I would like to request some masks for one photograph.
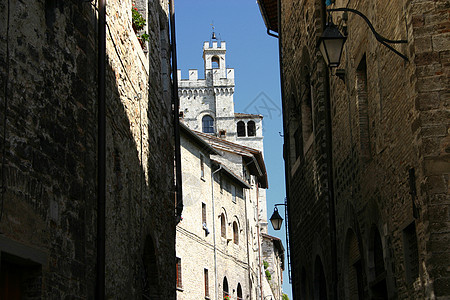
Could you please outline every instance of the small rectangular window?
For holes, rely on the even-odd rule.
[[[202,203],[202,223],[205,224],[206,224],[206,204],[204,203]]]
[[[209,297],[209,282],[208,273],[208,269],[204,269],[204,279],[205,293],[205,297]]]
[[[235,203],[236,203],[236,187],[233,185],[231,185],[231,186],[232,202]]]
[[[176,258],[176,287],[178,288],[182,288],[182,281],[181,264],[181,260],[180,258]]]
[[[201,178],[204,178],[204,156],[202,155],[200,155],[200,160],[201,174]]]

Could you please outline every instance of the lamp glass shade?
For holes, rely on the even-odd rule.
[[[274,229],[275,230],[280,230],[283,220],[283,219],[278,212],[279,211],[275,208],[274,212],[270,219],[271,222]]]
[[[319,48],[325,60],[326,64],[330,67],[335,67],[339,66],[343,49],[344,44],[347,38],[343,36],[338,29],[333,23],[330,23],[325,29],[320,39]]]

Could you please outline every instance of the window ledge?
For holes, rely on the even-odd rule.
[[[182,292],[185,290],[181,287],[176,287],[176,290]]]
[[[209,296],[205,296],[205,299],[210,300],[211,298]]]
[[[203,181],[206,182],[206,180],[204,176],[199,178]]]

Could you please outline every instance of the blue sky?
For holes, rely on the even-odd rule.
[[[282,137],[281,100],[279,72],[278,40],[268,35],[257,4],[255,0],[175,0],[177,40],[178,68],[182,70],[182,78],[188,78],[188,69],[198,69],[200,78],[203,68],[202,50],[203,42],[210,40],[212,29],[211,24],[214,24],[217,37],[227,43],[227,54],[226,59],[227,67],[235,69],[236,84],[234,98],[236,112],[263,114],[264,151],[266,166],[268,170],[269,186],[267,193],[267,204],[268,218],[270,218],[275,203],[283,203],[285,197],[284,164],[282,153],[283,141]],[[292,295],[287,273],[287,261],[285,261],[286,269],[284,273],[284,281],[283,290],[292,300]],[[281,238],[286,250],[284,226],[283,222],[283,230],[275,232],[269,224],[269,234]],[[284,218],[284,208],[279,206],[280,213]]]

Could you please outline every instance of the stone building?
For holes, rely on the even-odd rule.
[[[96,290],[97,236],[97,129],[97,54],[98,12],[92,3],[84,1],[30,1],[3,1],[0,5],[0,79],[2,87],[0,116],[1,156],[1,198],[0,213],[1,299],[93,299]],[[132,26],[132,1],[109,0],[106,9],[106,165],[106,298],[117,299],[175,299],[175,269],[174,144],[171,102],[169,22],[168,0],[136,1],[135,7],[148,22],[143,30],[149,34],[149,41],[141,45]]]
[[[182,150],[183,190],[184,208],[182,221],[177,225],[176,250],[178,264],[177,271],[177,299],[181,300],[202,298],[221,299],[227,294],[233,299],[259,299],[270,296],[274,299],[280,299],[282,278],[280,276],[284,250],[277,243],[277,239],[267,234],[266,189],[268,185],[263,153],[262,116],[234,112],[234,70],[225,68],[225,41],[218,44],[215,40],[212,44],[204,42],[203,55],[205,62],[205,79],[198,79],[198,70],[189,70],[189,79],[181,79],[181,71],[178,71],[180,104],[180,117],[183,121],[181,141]],[[263,261],[270,261],[269,277],[266,274]],[[272,273],[273,280],[269,280]]]
[[[284,134],[284,153],[286,172],[293,288],[294,299],[446,299],[450,298],[449,199],[449,89],[449,1],[331,1],[328,7],[323,0],[305,1],[258,0],[269,34],[279,37]],[[392,46],[404,59],[378,41],[362,17],[352,12],[332,12],[332,20],[347,38],[339,68],[328,68],[317,45],[327,22],[327,9],[350,8],[363,13],[381,35],[392,40],[408,40]]]

